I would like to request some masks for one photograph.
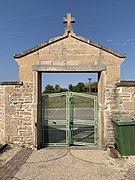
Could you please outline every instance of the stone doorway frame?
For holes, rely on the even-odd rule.
[[[42,73],[54,72],[55,73],[64,73],[69,72],[76,73],[74,72],[81,73],[87,72],[90,73],[98,73],[98,148],[102,149],[105,147],[104,138],[104,133],[105,123],[104,119],[105,99],[105,95],[106,75],[106,68],[104,65],[86,66],[81,67],[73,66],[72,66],[68,69],[63,66],[57,66],[52,68],[52,66],[40,65],[34,65],[32,66],[33,80],[34,84],[33,95],[33,116],[32,114],[33,120],[33,133],[34,131],[33,139],[33,143],[36,148],[41,148],[42,144],[41,139],[42,141],[41,132],[41,103],[42,83]]]

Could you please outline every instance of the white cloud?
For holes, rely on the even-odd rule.
[[[112,39],[108,39],[105,41],[109,42],[113,42],[113,40]]]
[[[125,40],[128,42],[129,42],[132,40],[130,39]]]
[[[130,39],[125,40],[128,42],[135,41],[135,38],[132,38]]]
[[[128,44],[126,43],[125,41],[123,44],[124,46]]]

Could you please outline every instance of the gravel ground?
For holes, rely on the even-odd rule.
[[[102,180],[135,180],[135,156],[131,156],[122,158],[117,158],[115,159],[110,156],[110,151],[93,150],[81,148],[45,148],[40,150],[33,152],[22,167],[17,173],[13,179],[14,180],[97,180],[95,179]],[[18,151],[22,149],[22,148],[14,145],[10,145],[12,146],[6,148],[5,152],[0,153],[0,167],[4,166],[6,162],[8,162]]]
[[[119,180],[126,179],[128,170],[127,162],[127,159],[120,158],[114,159],[110,157],[108,151],[95,150],[81,149],[54,148],[53,149],[45,148],[47,149],[42,149],[38,151],[34,151],[23,166],[21,170],[17,173],[14,179],[29,180],[97,180],[95,179],[102,180]]]

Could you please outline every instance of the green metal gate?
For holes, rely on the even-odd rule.
[[[97,96],[85,94],[84,93],[68,92],[62,92],[64,93],[46,94],[42,94],[42,142],[43,146],[60,146],[79,145],[83,145],[96,146],[97,144]]]

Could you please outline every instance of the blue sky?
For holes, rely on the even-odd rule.
[[[13,57],[13,54],[18,53],[33,47],[36,45],[48,40],[49,39],[55,37],[64,33],[65,24],[62,23],[63,19],[69,11],[76,18],[76,23],[73,25],[74,31],[77,35],[80,35],[114,50],[118,51],[120,53],[126,53],[127,57],[121,67],[121,79],[127,80],[131,80],[135,79],[135,10],[135,0],[127,0],[87,0],[81,1],[69,0],[37,0],[27,0],[21,1],[16,0],[8,1],[10,0],[1,1],[0,8],[0,81],[18,81],[18,67]],[[78,81],[82,81],[87,82],[88,77],[90,76],[89,74],[73,75],[65,75],[65,76],[58,74],[57,77],[54,73],[53,75],[46,75],[45,78],[49,81],[53,80],[52,84],[56,82],[57,84],[57,79],[61,80],[62,86],[66,86],[67,79],[74,84]]]

